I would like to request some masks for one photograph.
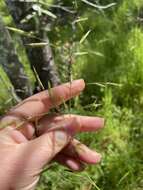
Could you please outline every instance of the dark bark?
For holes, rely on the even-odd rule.
[[[7,0],[6,1],[6,2],[10,11],[10,12],[13,17],[17,27],[27,32],[35,31],[36,32],[36,36],[38,36],[38,39],[33,38],[25,37],[22,38],[24,44],[37,43],[41,42],[41,40],[39,40],[40,39],[43,39],[47,44],[47,45],[40,47],[37,48],[33,47],[33,48],[26,46],[26,51],[32,68],[32,70],[34,66],[36,70],[43,85],[47,90],[48,86],[49,81],[53,87],[60,83],[60,81],[55,65],[53,58],[52,52],[51,48],[49,44],[49,40],[47,34],[44,30],[44,28],[47,24],[47,16],[43,16],[43,14],[41,17],[37,15],[35,18],[25,23],[21,23],[21,20],[25,18],[27,15],[32,13],[32,3],[22,2]],[[34,91],[38,91],[41,89],[37,81],[36,83],[36,90]]]
[[[16,94],[22,99],[23,99],[31,95],[32,91],[30,85],[30,83],[24,71],[24,67],[23,66],[18,58],[13,42],[10,35],[8,31],[5,27],[1,17],[0,18],[0,57],[0,63],[7,74],[9,78],[15,89]]]

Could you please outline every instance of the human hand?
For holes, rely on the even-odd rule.
[[[102,156],[96,152],[91,150],[86,146],[73,138],[76,133],[89,131],[88,132],[95,131],[103,127],[104,121],[102,118],[82,116],[70,115],[54,116],[46,114],[50,109],[73,97],[79,94],[83,90],[85,85],[83,80],[78,80],[71,82],[73,84],[67,83],[51,89],[52,97],[48,93],[48,91],[44,91],[28,98],[8,112],[8,114],[1,119],[0,125],[2,126],[6,123],[10,124],[0,130],[0,160],[1,158],[0,167],[0,188],[3,190],[34,190],[38,181],[43,167],[52,161],[55,161],[68,167],[74,171],[82,170],[83,166],[83,163],[91,164],[95,164],[99,162]],[[35,126],[38,132],[38,137],[35,136]],[[36,127],[34,123],[37,123]]]

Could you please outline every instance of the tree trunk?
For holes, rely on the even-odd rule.
[[[32,13],[32,3],[24,2],[20,2],[8,0],[6,0],[6,2],[11,13],[18,28],[27,32],[36,31],[36,36],[38,36],[39,40],[34,38],[24,37],[22,38],[23,40],[24,45],[34,43],[38,43],[42,41],[40,39],[42,39],[48,44],[45,45],[37,48],[33,47],[26,46],[26,50],[32,69],[34,67],[45,89],[47,89],[50,81],[51,85],[51,86],[55,86],[61,83],[57,72],[53,58],[52,52],[51,48],[49,44],[49,40],[45,31],[44,30],[44,26],[48,25],[47,24],[47,16],[44,16],[38,17],[38,15],[32,20],[29,21],[25,23],[21,23],[22,20],[28,15]],[[36,85],[35,92],[39,91],[41,89],[37,80]]]
[[[16,94],[22,99],[23,99],[31,95],[32,94],[32,90],[30,86],[30,83],[24,71],[24,67],[23,66],[19,60],[10,35],[8,31],[5,27],[1,17],[0,18],[0,55],[1,53],[0,59],[0,63],[7,74],[9,78],[15,89]]]

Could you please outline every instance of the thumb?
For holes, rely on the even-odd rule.
[[[72,136],[78,131],[77,123],[78,122],[74,119],[70,120],[66,120],[63,122],[58,122],[60,123],[56,124],[56,128],[53,127],[50,128],[50,130],[46,131],[42,135],[35,139],[31,141],[27,144],[28,146],[26,151],[28,156],[28,166],[31,170],[36,171],[34,170],[38,171],[40,170],[56,156],[70,141]],[[48,129],[50,127],[49,125]],[[52,128],[54,129],[52,130],[51,130]]]
[[[67,132],[60,130],[58,131],[54,131],[44,134],[41,136],[37,138],[30,142],[28,149],[29,155],[31,155],[29,161],[30,168],[35,170],[39,170],[42,168],[53,159],[56,155],[57,154],[68,144],[71,138],[69,134],[67,134]]]
[[[17,146],[18,158],[18,164],[16,161],[16,172],[18,172],[19,178],[16,178],[14,182],[17,190],[30,190],[34,189],[34,188],[37,183],[39,179],[39,174],[44,166],[52,160],[55,155],[65,147],[69,142],[71,138],[71,136],[65,131],[59,130],[57,131],[52,131],[48,133],[46,133],[35,139],[30,141],[27,143],[21,143],[20,146]],[[20,159],[19,155],[22,155],[22,159]]]

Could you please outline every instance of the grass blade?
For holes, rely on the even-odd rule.
[[[25,44],[25,46],[36,48],[38,48],[48,45],[49,43],[44,42],[40,42],[38,43],[33,43]]]
[[[111,3],[107,5],[101,6],[103,5],[98,5],[90,2],[86,0],[80,0],[83,2],[95,8],[102,9],[106,9],[116,5],[116,3]]]
[[[33,70],[38,83],[42,90],[46,90],[45,89],[42,83],[36,70],[34,66],[33,65]]]
[[[89,34],[90,34],[91,30],[89,30],[81,39],[79,43],[81,44],[85,41]]]
[[[17,28],[7,26],[6,28],[9,30],[19,34],[20,35],[32,38],[37,38],[32,34],[30,33]]]

